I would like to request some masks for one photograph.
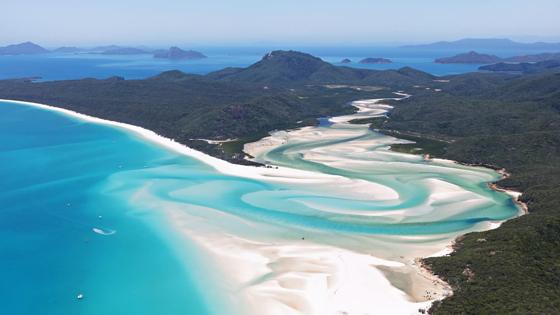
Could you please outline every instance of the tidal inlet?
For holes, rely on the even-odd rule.
[[[521,214],[510,195],[490,189],[487,185],[502,178],[494,169],[461,165],[452,161],[390,151],[392,145],[410,142],[384,135],[355,120],[383,116],[392,108],[380,99],[355,101],[356,114],[328,118],[317,126],[274,132],[259,141],[245,145],[244,151],[264,167],[234,165],[200,153],[142,128],[104,120],[38,104],[7,101],[0,102],[0,194],[1,272],[0,296],[5,314],[194,314],[198,315],[385,314],[416,314],[451,293],[448,285],[422,268],[419,258],[448,253],[454,238],[467,232],[495,228],[503,221]],[[395,100],[408,96],[396,93]]]

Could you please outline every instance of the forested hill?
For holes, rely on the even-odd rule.
[[[457,251],[448,257],[426,259],[427,264],[454,287],[454,295],[431,309],[434,314],[560,314],[560,74],[550,73],[520,76],[506,76],[478,73],[447,77],[450,82],[439,84],[438,91],[417,89],[412,98],[397,103],[389,119],[376,122],[376,127],[388,133],[418,141],[417,145],[396,148],[400,150],[411,150],[416,146],[424,146],[425,152],[466,163],[492,165],[497,168],[505,168],[512,174],[510,178],[500,181],[498,185],[523,192],[522,200],[527,203],[531,214],[506,222],[498,229],[480,233],[471,233],[457,242]]]
[[[304,84],[355,84],[388,86],[402,88],[421,83],[429,83],[435,78],[430,74],[407,67],[397,70],[391,70],[379,71],[338,66],[333,65],[311,55],[294,51],[274,51],[264,56],[262,60],[246,68],[229,68],[208,74],[208,78],[215,80],[231,82],[243,82],[287,86],[294,86]]]

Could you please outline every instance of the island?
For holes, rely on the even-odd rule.
[[[450,57],[440,58],[435,60],[436,63],[449,64],[453,63],[472,64],[487,64],[506,63],[510,64],[527,63],[534,63],[546,61],[556,61],[560,60],[560,53],[544,53],[529,55],[525,55],[502,58],[494,55],[480,54],[474,51],[457,55]],[[491,68],[488,67],[482,70],[487,70]]]
[[[94,116],[140,126],[214,156],[238,163],[247,163],[242,146],[268,135],[270,131],[317,125],[317,117],[335,116],[356,113],[356,108],[345,105],[354,100],[363,99],[395,98],[393,91],[401,91],[413,96],[385,102],[393,106],[389,115],[382,115],[364,122],[377,132],[414,142],[390,146],[393,151],[419,153],[471,165],[486,166],[500,171],[505,178],[490,187],[521,192],[513,198],[530,214],[505,222],[497,229],[470,233],[457,239],[450,256],[427,258],[419,262],[452,286],[453,295],[431,306],[430,314],[507,314],[524,313],[549,314],[558,311],[558,287],[549,280],[558,274],[560,257],[560,158],[560,105],[559,98],[560,74],[546,71],[532,74],[474,73],[438,77],[410,68],[383,71],[335,66],[311,55],[292,51],[274,51],[264,56],[259,62],[244,68],[230,68],[205,75],[195,75],[172,71],[142,80],[125,80],[119,78],[40,82],[20,80],[0,80],[0,98],[38,102],[57,106]],[[367,91],[363,86],[379,88]],[[200,139],[218,140],[211,143]]]
[[[346,58],[342,60],[339,62],[342,64],[348,64],[352,62],[350,59]]]
[[[534,62],[512,63],[505,62],[501,62],[496,64],[487,65],[479,67],[479,70],[485,71],[498,72],[504,72],[523,73],[527,74],[531,73],[552,72],[560,72],[560,60],[544,60],[546,61]]]
[[[481,54],[474,51],[467,52],[469,53],[460,54],[450,57],[440,58],[435,60],[435,63],[446,64],[490,64],[499,62],[502,60],[499,56],[485,54]]]
[[[541,54],[528,55],[516,56],[508,58],[505,58],[504,61],[509,62],[515,62],[519,63],[524,62],[537,62],[553,60],[560,60],[560,53],[539,53]]]
[[[173,46],[167,50],[158,50],[153,53],[154,58],[166,59],[177,60],[190,60],[203,59],[208,57],[200,52],[192,50],[182,50],[181,48]]]
[[[390,64],[393,62],[389,59],[383,58],[376,58],[368,57],[370,58],[366,58],[359,61],[360,64]]]
[[[34,43],[30,42],[26,42],[17,44],[0,47],[0,55],[27,55],[44,54],[49,52],[48,50]]]

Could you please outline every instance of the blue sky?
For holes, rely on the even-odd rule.
[[[179,44],[288,44],[309,45],[334,44],[363,45],[385,43],[425,42],[440,40],[450,40],[468,37],[508,37],[525,41],[540,40],[560,42],[560,0],[394,0],[386,1],[364,0],[282,0],[272,1],[260,0],[69,0],[5,0],[0,11],[0,40],[2,44],[31,40],[44,45],[117,43],[154,45],[174,43]]]

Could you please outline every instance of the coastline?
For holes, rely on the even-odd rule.
[[[499,186],[499,182],[510,177],[512,175],[504,168],[500,168],[493,165],[483,164],[475,164],[439,158],[430,158],[429,155],[424,156],[425,160],[439,160],[471,167],[481,167],[493,170],[500,174],[501,178],[497,181],[487,183],[487,187],[495,191],[509,195],[520,211],[519,215],[517,217],[529,214],[529,209],[527,204],[519,199],[523,193],[518,191],[505,188]],[[427,258],[449,256],[458,249],[457,244],[464,238],[466,234],[462,234],[453,239],[445,248],[435,254],[415,259],[416,265],[420,273],[424,273],[428,277],[444,284],[448,290],[448,294],[444,296],[440,296],[438,300],[441,301],[448,297],[452,296],[454,293],[453,289],[450,284],[433,272],[431,267],[424,261]],[[487,231],[499,228],[508,219],[503,221],[489,224],[488,228],[481,231]],[[426,309],[426,314],[433,304]]]
[[[464,235],[473,231],[460,235],[449,241],[441,250],[429,255],[415,258],[413,265],[416,269],[418,273],[433,282],[434,286],[440,285],[444,293],[436,297],[430,292],[432,300],[426,309],[426,313],[433,303],[444,299],[454,294],[451,285],[446,282],[432,271],[430,267],[424,263],[424,258],[446,256],[452,254],[456,249],[455,247],[457,243]],[[402,98],[386,98],[374,100],[361,100],[350,103],[359,110],[354,114],[329,118],[332,123],[345,123],[355,119],[371,118],[371,114],[378,115],[382,115],[391,110],[394,106],[381,104],[374,109],[369,108],[367,106],[360,106],[370,101],[379,102],[390,99],[396,100],[405,99],[412,96],[401,92],[394,92]],[[495,182],[486,183],[490,189],[509,195],[520,211],[519,216],[527,213],[527,206],[518,199],[521,193],[499,187]],[[490,166],[484,165],[472,165],[458,161],[438,158],[428,158],[424,160],[430,160],[470,167],[479,167],[495,171],[503,177],[500,180],[508,177],[510,175],[505,170]],[[483,228],[479,228],[474,231],[485,231],[496,229],[500,227],[502,223],[510,219],[500,221],[488,221]],[[244,152],[250,156],[257,156],[262,149],[256,143],[246,145]],[[287,138],[281,141],[274,141],[273,137],[266,137],[270,139],[265,145],[279,146],[287,142]],[[303,127],[297,129],[301,130],[313,127]],[[418,156],[418,154],[411,153],[409,154]],[[266,140],[264,137],[261,141]]]
[[[340,180],[340,176],[324,174],[308,171],[283,167],[282,166],[271,168],[238,165],[218,159],[196,150],[190,148],[171,139],[161,136],[150,130],[140,127],[128,124],[98,118],[73,111],[53,106],[29,102],[6,100],[0,100],[35,107],[60,113],[74,117],[85,121],[107,125],[124,129],[132,132],[151,142],[176,152],[198,160],[212,167],[218,171],[224,174],[246,178],[259,179],[269,181],[275,181],[287,183],[297,182],[300,183],[315,183],[336,182]],[[419,273],[427,277],[431,281],[439,281],[445,283],[421,263],[416,263]],[[502,192],[508,193],[516,202],[520,193],[506,190],[497,186],[494,188],[495,183],[489,183],[488,186],[493,189]],[[434,301],[443,299],[447,296],[439,296],[422,304],[422,308],[429,308]],[[221,245],[212,249],[219,256],[224,255],[222,243]],[[454,245],[454,240],[446,248],[433,255],[444,255],[449,254],[447,248]],[[378,294],[385,290],[394,289],[394,287],[390,284],[383,287],[378,287]],[[358,256],[349,255],[348,261],[361,260]],[[261,244],[266,250],[263,252],[267,253],[270,249],[270,244]],[[209,240],[200,238],[197,240],[203,243]],[[235,246],[241,243],[229,243],[227,246]],[[305,246],[296,250],[309,249]],[[246,243],[247,240],[242,240],[241,244]],[[454,163],[460,163],[455,161],[450,161]],[[490,225],[487,227],[491,228],[494,226]],[[348,184],[352,184],[351,180]],[[238,266],[241,264],[233,264]]]
[[[510,177],[512,175],[505,168],[501,168],[493,165],[485,164],[475,164],[458,161],[439,158],[430,158],[428,153],[424,160],[439,160],[471,167],[481,167],[493,170],[500,174],[501,178],[496,181],[487,183],[487,187],[495,191],[509,195],[520,211],[519,215],[517,217],[529,214],[529,209],[527,204],[519,199],[523,193],[515,190],[505,188],[499,186],[499,182]],[[424,259],[428,258],[448,256],[457,250],[457,244],[467,234],[462,234],[453,239],[444,249],[432,255],[415,259],[419,272],[425,273],[430,277],[445,284],[449,290],[448,295],[440,297],[439,301],[441,301],[448,297],[452,296],[454,292],[450,284],[446,282],[432,271],[431,267],[425,263]],[[487,231],[499,228],[508,219],[503,221],[489,224],[488,228],[481,231]]]
[[[502,176],[498,181],[491,182],[486,185],[491,189],[500,192],[504,193],[510,196],[512,200],[519,208],[521,210],[520,215],[525,215],[529,213],[528,205],[524,202],[519,199],[522,196],[523,192],[505,188],[500,186],[499,182],[510,177],[512,175],[507,170],[507,169],[488,164],[476,164],[461,162],[460,161],[446,160],[456,163],[467,166],[477,167],[481,167],[494,170]]]
[[[313,182],[324,180],[333,180],[333,176],[283,167],[271,168],[235,164],[211,156],[205,153],[193,149],[172,139],[160,135],[148,129],[133,125],[100,118],[84,114],[74,111],[50,105],[23,101],[4,99],[0,99],[2,101],[38,108],[55,112],[85,121],[119,128],[132,132],[153,143],[175,152],[198,160],[212,167],[218,171],[224,174],[246,178],[276,181],[289,182],[296,180],[303,180]]]
[[[487,184],[492,189],[498,191],[503,192],[511,196],[514,202],[519,206],[522,211],[522,215],[526,215],[529,214],[529,210],[528,205],[524,202],[520,200],[521,195],[522,197],[523,192],[516,191],[499,186],[499,181],[497,182]],[[501,180],[509,178],[511,175],[504,167],[496,171],[501,174],[502,178]]]
[[[466,163],[458,161],[439,158],[433,158],[427,157],[426,160],[435,160],[444,161],[461,165],[471,167],[480,167],[493,170],[500,174],[501,178],[496,181],[487,183],[487,186],[492,190],[504,193],[510,196],[513,202],[517,205],[520,210],[520,215],[524,215],[529,214],[528,205],[519,199],[523,193],[515,190],[509,189],[499,186],[499,182],[510,177],[512,175],[504,168],[500,168],[492,165],[484,164],[476,164]]]

